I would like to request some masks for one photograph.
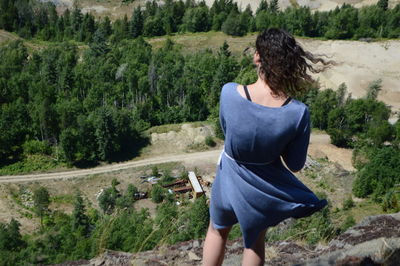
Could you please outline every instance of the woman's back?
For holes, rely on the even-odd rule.
[[[306,105],[298,101],[293,99],[286,105],[279,107],[269,107],[255,103],[244,98],[237,89],[239,84],[232,82],[224,85],[221,92],[220,105],[220,115],[221,123],[225,136],[225,152],[233,158],[240,161],[260,164],[275,161],[282,155],[288,167],[293,171],[298,171],[304,164],[306,156],[310,133],[309,126],[309,113]]]

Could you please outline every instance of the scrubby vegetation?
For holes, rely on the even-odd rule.
[[[340,147],[353,148],[353,165],[357,169],[356,178],[353,187],[353,192],[355,196],[364,198],[371,195],[375,201],[381,202],[385,194],[393,190],[400,182],[400,151],[398,130],[400,123],[399,119],[393,126],[388,120],[391,112],[390,107],[377,99],[378,94],[381,89],[381,80],[377,80],[370,83],[366,95],[362,98],[354,99],[347,93],[345,84],[340,85],[337,91],[330,89],[319,91],[316,89],[312,89],[303,98],[303,102],[309,102],[312,123],[314,127],[324,130],[330,135],[332,144]]]
[[[118,190],[118,180],[113,180],[110,188],[104,190],[98,199],[102,212],[92,208],[87,208],[87,201],[77,192],[73,199],[73,210],[71,215],[58,211],[51,211],[48,207],[50,195],[46,188],[40,186],[34,193],[34,212],[44,221],[40,230],[31,235],[21,235],[19,230],[20,224],[14,218],[7,224],[0,223],[0,254],[1,258],[0,265],[48,264],[94,257],[105,249],[119,250],[133,252],[151,249],[158,245],[167,244],[173,244],[180,241],[204,237],[208,226],[209,218],[207,200],[205,196],[199,198],[191,202],[187,200],[182,201],[179,207],[176,205],[174,196],[165,197],[158,206],[155,219],[151,218],[147,209],[136,210],[134,206],[134,194],[136,189],[133,185],[129,185],[125,192]]]

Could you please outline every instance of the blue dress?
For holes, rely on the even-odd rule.
[[[303,168],[306,158],[310,135],[310,116],[308,108],[304,103],[293,99],[287,104],[281,107],[267,107],[250,101],[242,97],[237,90],[238,84],[232,82],[224,85],[221,92],[220,101],[220,121],[225,137],[224,150],[221,154],[217,168],[216,177],[212,186],[210,205],[210,217],[214,227],[218,229],[228,227],[239,222],[243,237],[245,247],[250,248],[260,232],[269,226],[273,226],[290,217],[299,218],[308,216],[327,205],[327,201],[318,199],[315,194],[293,175],[282,163],[281,156],[290,170],[297,171]]]

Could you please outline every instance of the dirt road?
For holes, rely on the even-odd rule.
[[[210,151],[190,153],[186,153],[175,155],[166,154],[161,156],[154,157],[147,159],[132,161],[87,169],[74,170],[61,172],[36,174],[3,176],[0,176],[0,183],[7,183],[26,182],[56,179],[65,179],[103,173],[116,171],[130,168],[163,163],[180,161],[184,163],[203,162],[216,162],[221,151],[220,149]],[[309,154],[313,157],[320,157],[321,153],[329,159],[342,165],[345,169],[350,171],[354,170],[351,164],[351,149],[342,149],[330,144],[329,135],[325,134],[312,134],[311,137],[309,149]]]
[[[218,157],[221,151],[219,150],[213,150],[211,151],[201,152],[181,154],[177,155],[165,155],[142,160],[132,161],[93,168],[52,173],[34,174],[22,175],[0,176],[0,183],[9,183],[38,181],[42,180],[59,179],[64,179],[83,176],[116,171],[124,169],[143,166],[147,165],[164,163],[178,161],[186,162],[201,161],[213,161],[217,162]]]

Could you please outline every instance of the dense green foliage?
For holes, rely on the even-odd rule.
[[[240,60],[231,56],[227,42],[223,45],[217,55],[208,50],[184,56],[169,39],[163,48],[155,51],[140,37],[159,35],[181,31],[195,31],[222,30],[233,35],[242,35],[247,32],[273,26],[285,28],[298,35],[340,38],[356,38],[361,30],[356,27],[363,24],[372,34],[387,37],[400,28],[400,6],[390,9],[381,1],[375,5],[358,10],[346,4],[332,11],[311,13],[308,8],[289,8],[283,11],[279,9],[276,1],[262,1],[255,15],[248,6],[243,12],[232,1],[216,0],[210,9],[203,2],[185,1],[167,1],[162,7],[154,1],[146,2],[145,9],[135,8],[131,18],[124,17],[111,23],[107,17],[102,20],[95,20],[93,16],[88,14],[83,15],[77,6],[61,15],[56,14],[54,4],[19,1],[17,6],[12,0],[2,0],[0,7],[0,28],[18,32],[22,37],[62,42],[29,55],[22,41],[11,42],[0,48],[0,104],[0,131],[0,163],[3,173],[14,173],[48,169],[64,163],[77,166],[90,166],[102,161],[117,161],[132,158],[147,141],[141,134],[144,129],[156,125],[210,119],[215,121],[218,136],[222,137],[218,121],[218,101],[220,89],[224,83],[234,80],[240,83],[248,83],[255,80],[256,74],[251,65],[251,58],[244,57]],[[388,113],[382,104],[374,101],[380,85],[378,81],[366,99],[352,100],[345,104],[345,99],[330,89],[310,96],[305,102],[313,107],[312,118],[314,126],[328,131],[335,145],[353,147],[355,140],[365,133],[377,147],[393,137],[393,127],[386,121]],[[80,52],[78,46],[65,40],[74,40],[88,43],[90,48]]]
[[[76,46],[66,42],[35,52],[29,58],[25,46],[19,40],[0,47],[0,53],[3,59],[0,63],[0,71],[4,72],[0,84],[1,88],[0,130],[5,133],[0,135],[0,164],[5,165],[19,161],[27,161],[33,156],[40,155],[50,157],[55,161],[79,165],[100,161],[114,161],[133,157],[146,140],[140,133],[150,126],[177,122],[205,120],[210,114],[217,114],[220,89],[223,84],[234,79],[238,75],[241,65],[229,52],[229,46],[225,43],[217,55],[208,50],[184,56],[174,44],[168,40],[163,48],[155,51],[142,38],[132,41],[124,41],[111,46],[100,37],[102,33],[97,30],[95,34],[99,39],[79,56]]]
[[[107,209],[107,213],[102,214],[92,208],[86,209],[86,200],[77,192],[74,197],[73,210],[71,215],[56,211],[49,210],[45,215],[48,222],[38,231],[31,235],[21,236],[19,229],[20,225],[14,218],[7,224],[0,223],[0,254],[1,258],[0,265],[16,265],[60,263],[68,260],[89,259],[106,249],[134,252],[151,249],[158,245],[165,244],[172,244],[181,241],[204,237],[208,226],[209,216],[207,201],[206,197],[201,197],[191,202],[184,200],[178,208],[173,197],[167,198],[158,205],[155,219],[151,218],[147,209],[136,210],[133,205],[135,188],[130,184],[125,192],[117,189],[118,182],[114,180],[111,187],[119,197],[117,201],[124,198],[133,204],[126,203],[121,205],[117,204],[113,210]]]
[[[356,177],[353,187],[353,192],[356,197],[365,197],[372,195],[374,199],[380,201],[385,194],[393,190],[396,185],[400,184],[400,163],[399,128],[400,122],[398,121],[393,125],[389,123],[390,107],[377,99],[378,94],[381,89],[381,84],[382,80],[377,80],[370,83],[365,97],[357,99],[352,99],[350,94],[346,96],[346,84],[341,84],[336,92],[331,89],[320,91],[310,90],[303,100],[305,102],[310,101],[311,117],[312,123],[314,127],[327,131],[330,136],[332,144],[341,147],[347,147],[354,148],[353,155],[353,165],[357,170]]]
[[[354,194],[359,197],[365,197],[371,194],[376,198],[383,196],[397,185],[400,184],[400,155],[399,148],[391,147],[383,147],[379,148],[371,147],[365,147],[361,150],[357,150],[356,157],[365,157],[356,165],[358,170],[353,189]]]
[[[259,31],[269,27],[278,27],[286,29],[295,35],[333,39],[386,38],[398,38],[400,34],[400,3],[390,10],[386,1],[380,1],[375,5],[368,6],[357,9],[348,4],[344,4],[331,11],[313,12],[307,7],[290,7],[285,10],[279,10],[278,0],[262,1],[254,15],[248,5],[244,10],[240,10],[236,2],[225,0],[215,0],[212,6],[208,7],[204,1],[180,1],[168,0],[162,5],[155,1],[147,1],[143,7],[134,9],[130,20],[126,16],[111,23],[108,17],[97,21],[93,15],[82,13],[79,7],[75,4],[71,10],[67,10],[61,15],[57,14],[55,5],[50,2],[19,0],[0,0],[0,29],[17,32],[21,36],[25,38],[36,38],[48,41],[74,40],[88,43],[95,39],[95,32],[102,31],[107,39],[116,42],[126,39],[135,38],[141,35],[150,36],[159,36],[179,32],[202,32],[211,30],[220,31],[236,36],[241,36],[249,32]]]
[[[254,82],[257,77],[249,57],[236,58],[232,56],[226,41],[217,53],[206,49],[193,54],[184,55],[169,39],[160,50],[154,50],[141,36],[155,36],[179,32],[220,31],[236,36],[273,26],[284,28],[297,35],[335,39],[379,38],[383,37],[398,38],[400,34],[400,4],[389,10],[386,0],[358,10],[347,4],[328,12],[312,12],[307,8],[289,8],[283,11],[278,8],[277,1],[263,1],[254,15],[248,7],[242,12],[233,1],[216,0],[210,9],[203,2],[166,0],[164,6],[149,0],[144,9],[136,8],[131,18],[124,17],[111,23],[109,19],[95,20],[91,14],[83,15],[77,6],[61,15],[57,15],[54,4],[23,0],[0,0],[0,28],[18,33],[22,37],[57,42],[44,49],[29,54],[22,41],[10,42],[0,47],[0,157],[1,173],[14,173],[47,169],[63,163],[86,166],[103,161],[116,161],[132,158],[147,141],[141,133],[150,126],[208,119],[215,121],[217,137],[224,138],[218,118],[220,88],[223,84],[232,80],[244,84]],[[102,212],[86,208],[85,201],[79,193],[74,198],[74,209],[71,215],[49,210],[50,196],[47,190],[41,187],[34,191],[34,212],[41,220],[41,230],[30,236],[21,236],[18,222],[13,219],[7,224],[0,224],[0,265],[59,263],[68,260],[93,257],[106,248],[127,251],[139,251],[153,248],[162,243],[170,244],[204,236],[209,221],[206,197],[201,197],[191,204],[186,201],[178,208],[171,195],[158,186],[154,186],[150,196],[158,204],[156,217],[152,219],[147,209],[134,210],[136,187],[130,185],[126,191],[118,191],[118,181],[113,180],[111,187],[105,188],[97,200]],[[383,210],[399,210],[399,196],[395,188],[400,182],[400,121],[393,125],[388,122],[390,108],[376,99],[382,83],[378,80],[370,84],[365,98],[352,99],[343,83],[336,92],[330,89],[319,91],[317,86],[311,87],[307,94],[297,97],[310,107],[313,127],[328,131],[334,145],[354,148],[354,165],[358,171],[353,190],[355,196],[364,197],[371,195],[382,202]],[[279,239],[295,236],[313,244],[320,240],[328,240],[355,222],[350,215],[341,228],[332,225],[330,208],[326,209],[308,218],[297,220],[286,234],[271,234],[271,239]],[[87,43],[89,48],[84,51],[71,40]],[[350,209],[353,205],[352,200],[345,200],[343,208]],[[161,182],[169,182],[171,176],[165,173]],[[210,137],[205,143],[211,146],[215,144]],[[152,173],[158,177],[158,169],[154,168]]]
[[[311,116],[312,126],[324,130],[330,135],[332,144],[341,147],[353,147],[365,145],[380,147],[387,141],[393,141],[396,137],[395,126],[390,124],[388,121],[390,114],[390,107],[384,103],[376,99],[379,91],[381,87],[380,80],[371,82],[367,94],[364,98],[354,99],[349,94],[346,98],[346,84],[341,84],[337,91],[330,89],[319,91],[310,90],[304,98],[304,102],[310,101]]]

